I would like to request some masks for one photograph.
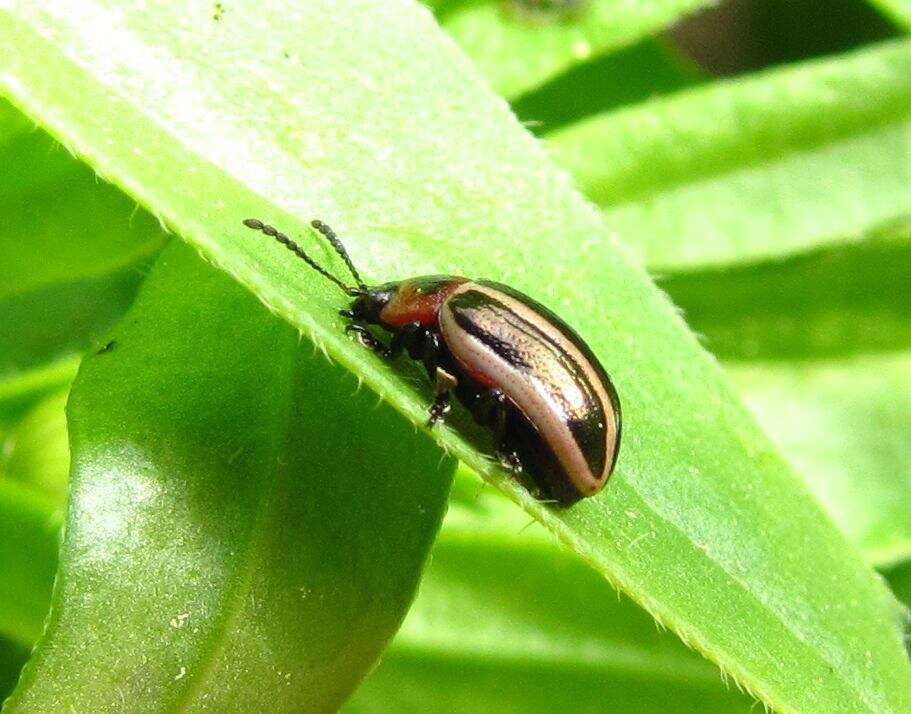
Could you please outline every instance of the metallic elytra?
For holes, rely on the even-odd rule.
[[[339,312],[350,321],[345,330],[356,335],[363,345],[386,359],[406,351],[412,359],[421,361],[435,386],[435,397],[429,409],[429,427],[442,420],[449,411],[452,393],[480,425],[490,428],[499,460],[515,473],[526,472],[545,496],[567,506],[604,488],[618,457],[621,432],[620,400],[607,373],[581,337],[558,316],[528,296],[500,283],[447,275],[417,277],[368,287],[362,280],[334,231],[318,220],[312,224],[332,245],[357,283],[350,287],[317,263],[291,239],[258,219],[247,219],[245,225],[273,237],[353,298],[350,307]],[[369,329],[373,325],[392,333],[387,345]]]

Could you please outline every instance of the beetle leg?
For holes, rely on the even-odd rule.
[[[349,309],[343,309],[338,311],[338,314],[343,317],[349,319],[354,319],[355,315],[354,311]]]
[[[427,330],[424,336],[424,343],[422,347],[422,359],[427,372],[430,376],[436,380],[438,376],[437,372],[439,368],[437,363],[440,355],[440,338],[438,334],[433,331]]]
[[[372,334],[367,328],[362,325],[356,324],[350,324],[345,327],[345,333],[352,333],[356,335],[359,342],[365,347],[382,357],[386,358],[390,356],[390,349]]]
[[[508,400],[505,394],[499,389],[490,389],[489,397],[492,403],[492,410],[491,423],[494,441],[497,451],[497,456],[502,466],[513,474],[518,476],[522,471],[522,463],[516,451],[508,448],[506,441],[508,410]]]
[[[408,347],[416,335],[420,333],[424,328],[420,322],[415,321],[404,325],[395,332],[390,343],[388,356],[393,357],[401,353],[404,347]]]
[[[523,470],[522,464],[518,454],[514,451],[499,451],[497,455],[501,466],[515,476],[517,476],[521,474]]]
[[[489,396],[491,403],[490,422],[493,432],[494,441],[498,450],[503,450],[506,433],[507,421],[507,400],[505,394],[499,389],[490,389]]]
[[[437,423],[443,419],[450,409],[450,392],[457,385],[457,381],[456,377],[437,365],[436,371],[435,398],[429,409],[429,416],[427,425],[430,429]]]

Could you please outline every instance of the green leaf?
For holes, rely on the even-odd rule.
[[[879,8],[889,17],[906,29],[911,29],[911,0],[871,0],[873,4]]]
[[[572,10],[533,10],[534,0],[507,0],[503,2],[479,2],[455,3],[453,9],[442,8],[441,22],[497,91],[510,98],[519,97],[569,68],[594,56],[627,46],[672,24],[685,15],[712,4],[714,0],[652,0],[640,3],[621,2],[617,0],[592,0],[581,3],[567,2],[565,6],[576,5]]]
[[[259,215],[315,246],[305,224],[318,216],[339,228],[367,278],[381,280],[432,272],[455,272],[506,280],[556,308],[579,330],[611,371],[623,399],[626,439],[612,485],[600,496],[563,511],[535,501],[488,458],[490,448],[451,426],[434,431],[440,443],[511,496],[601,572],[765,701],[782,710],[907,709],[911,671],[898,635],[898,605],[761,434],[714,361],[702,351],[665,298],[607,235],[599,217],[514,120],[502,101],[475,82],[472,68],[417,5],[370,0],[267,4],[237,1],[216,22],[207,6],[183,7],[91,0],[71,14],[50,3],[0,12],[0,88],[95,167],[148,206],[193,245],[419,425],[425,422],[429,389],[409,371],[394,369],[345,338],[335,311],[345,302],[335,289],[279,246],[239,227],[240,219]],[[160,398],[156,363],[145,361],[147,389]],[[178,491],[171,506],[175,514],[197,505]],[[348,434],[324,443],[337,454],[346,454]],[[323,413],[351,404],[342,393]],[[89,512],[77,510],[71,523],[92,522]],[[376,427],[384,449],[396,443]],[[74,425],[90,416],[74,409]],[[98,625],[86,602],[85,621]],[[313,248],[327,262],[332,251]]]
[[[0,637],[0,703],[4,700],[13,689],[18,679],[21,670],[28,656],[28,650],[23,646]]]
[[[513,110],[526,126],[537,134],[542,134],[596,113],[677,91],[696,84],[703,79],[700,72],[664,41],[649,39],[589,61],[575,67],[512,103]]]
[[[4,279],[0,286],[0,394],[28,378],[24,373],[37,369],[39,376],[60,366],[52,364],[80,351],[103,334],[126,309],[143,275],[143,268],[163,243],[164,235],[156,221],[113,187],[97,182],[91,171],[41,131],[22,132],[24,118],[5,102],[0,103],[0,126],[17,126],[17,131],[0,132],[0,212],[15,219],[6,221],[0,233],[0,262],[4,267]]]
[[[450,507],[415,604],[382,661],[344,709],[349,712],[423,711],[436,712],[519,711],[747,712],[751,701],[723,684],[718,671],[668,633],[659,631],[649,616],[627,600],[619,598],[610,586],[578,557],[557,546],[541,526],[528,527],[527,518],[490,493],[482,494],[463,477],[461,487],[475,492]]]
[[[29,647],[42,631],[57,564],[58,539],[63,512],[27,486],[0,476],[0,584],[0,637],[8,638]]]
[[[763,426],[845,532],[862,547],[868,558],[877,565],[887,565],[911,557],[911,443],[908,439],[911,423],[907,395],[911,393],[911,352],[857,356],[849,359],[808,362],[729,364],[728,369]]]
[[[911,608],[911,561],[907,561],[889,571],[885,574],[890,586],[898,599]],[[910,623],[906,623],[906,629]]]
[[[2,441],[0,453],[0,477],[14,480],[31,488],[55,503],[62,504],[65,498],[69,467],[69,453],[67,441],[67,431],[64,410],[68,394],[68,388],[46,398],[34,406],[10,431]]]
[[[753,265],[714,268],[669,275],[660,282],[686,316],[688,324],[703,337],[707,347],[718,356],[732,360],[828,358],[882,350],[890,351],[911,348],[911,303],[903,298],[911,281],[911,222],[904,222],[854,244],[850,241],[798,255]]]
[[[850,54],[715,84],[592,118],[548,136],[555,159],[570,170],[589,196],[604,208],[607,225],[658,271],[694,269],[792,254],[858,236],[911,213],[911,39],[882,44]]]
[[[10,374],[0,379],[0,423],[15,421],[22,417],[27,408],[43,396],[47,395],[70,384],[75,376],[79,365],[79,356],[73,355],[22,372]]]
[[[444,508],[449,481],[436,450],[387,408],[375,410],[375,398],[365,392],[355,395],[357,381],[300,344],[295,329],[269,315],[252,296],[178,243],[163,254],[123,322],[116,328],[111,349],[85,359],[68,405],[73,458],[70,508],[51,620],[10,702],[9,711],[104,710],[119,696],[141,711],[203,708],[277,711],[328,710],[338,705],[367,671],[404,616]]]

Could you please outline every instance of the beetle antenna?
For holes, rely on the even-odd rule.
[[[366,286],[352,262],[347,251],[341,241],[332,229],[326,224],[319,220],[313,220],[310,225],[323,235],[330,243],[345,263],[361,289],[366,289]]]
[[[340,280],[329,272],[314,260],[293,240],[270,225],[266,224],[259,220],[250,218],[243,221],[244,225],[252,229],[257,230],[273,238],[286,247],[305,262],[312,268],[338,286],[348,295],[360,295],[364,286],[353,288],[346,285]]]

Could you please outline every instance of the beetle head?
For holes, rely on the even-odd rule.
[[[383,309],[393,298],[398,290],[400,283],[394,282],[361,289],[356,292],[356,297],[350,308],[351,315],[354,319],[371,324],[381,324],[380,313]]]

